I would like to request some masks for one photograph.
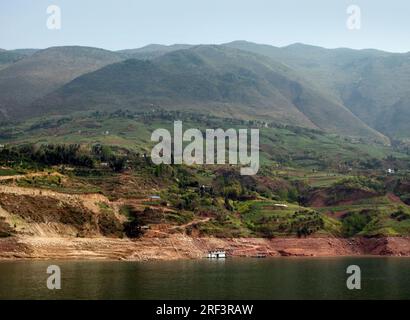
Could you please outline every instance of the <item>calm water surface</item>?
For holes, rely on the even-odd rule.
[[[0,262],[0,299],[182,299],[240,299],[244,300],[261,299],[410,299],[410,258],[334,258],[328,259],[282,258],[273,259],[228,259],[224,261],[210,261],[206,260],[194,261],[159,262],[98,262],[90,261],[50,262],[27,261],[9,262]],[[346,269],[351,264],[360,265],[362,272],[362,291],[349,291],[346,287]],[[46,288],[47,267],[52,264],[60,265],[62,273],[62,289],[58,291],[51,291]]]

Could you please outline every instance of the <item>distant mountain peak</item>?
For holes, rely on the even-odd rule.
[[[130,57],[145,59],[150,59],[161,55],[167,53],[179,50],[187,49],[193,46],[192,45],[184,44],[163,45],[161,44],[150,44],[141,48],[131,49],[127,49],[118,51],[119,53],[127,55]]]
[[[228,45],[241,44],[257,44],[255,43],[250,41],[244,40],[237,40],[233,41],[230,42],[224,44]]]
[[[298,42],[282,47],[284,49],[295,49],[320,50],[328,50],[328,49],[318,46],[314,45],[310,45]]]

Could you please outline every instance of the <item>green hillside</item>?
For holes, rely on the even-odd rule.
[[[387,141],[379,132],[394,139],[409,139],[408,114],[410,87],[410,54],[399,54],[373,50],[329,49],[301,44],[296,44],[281,48],[242,41],[236,41],[222,46],[193,46],[188,44],[164,45],[149,45],[143,48],[123,50],[116,52],[84,47],[58,47],[42,50],[30,49],[0,50],[0,120],[33,117],[51,111],[56,114],[72,110],[87,109],[146,108],[152,105],[159,105],[164,108],[210,112],[222,116],[234,115],[239,118],[267,119],[281,123],[320,129],[341,134],[365,137],[382,141]],[[126,59],[136,59],[146,62],[126,61]]]
[[[119,61],[121,58],[119,54],[104,50],[94,48],[80,47],[55,47],[36,52],[0,71],[0,118],[11,118],[30,117],[37,111],[29,108],[30,103],[55,90],[77,77],[88,72],[94,71],[108,64]]]
[[[369,142],[363,139],[350,138],[314,129],[284,125],[273,122],[246,120],[237,120],[198,113],[171,111],[155,108],[149,111],[135,112],[127,110],[119,110],[111,112],[81,112],[65,116],[46,117],[29,120],[19,124],[12,124],[3,126],[0,131],[0,144],[24,145],[28,143],[33,144],[65,144],[76,143],[88,145],[100,144],[125,148],[136,152],[149,153],[154,144],[150,140],[152,132],[158,128],[165,128],[172,132],[175,119],[183,121],[184,129],[197,128],[204,131],[208,128],[238,129],[243,128],[260,128],[260,137],[261,161],[263,165],[301,168],[309,172],[313,170],[336,169],[347,173],[349,168],[364,169],[369,168],[383,172],[388,168],[395,167],[405,169],[410,165],[406,150]]]
[[[129,60],[110,65],[94,72],[81,76],[37,102],[31,108],[37,112],[59,114],[86,109],[95,110],[112,110],[116,108],[127,108],[131,110],[146,110],[154,105],[173,110],[187,110],[243,119],[264,119],[281,123],[319,129],[346,135],[358,136],[380,141],[385,141],[383,136],[367,126],[342,105],[331,97],[312,87],[292,69],[263,56],[221,46],[198,46],[185,50],[179,50],[161,56],[150,61]]]
[[[296,44],[281,48],[242,41],[236,41],[222,46],[178,44],[168,46],[156,44],[136,49],[130,49],[113,52],[94,48],[80,47],[59,47],[42,50],[31,49],[5,50],[0,51],[0,120],[26,118],[49,113],[58,114],[82,109],[113,110],[117,108],[144,109],[156,105],[172,110],[176,109],[207,112],[221,116],[232,116],[244,119],[266,119],[280,123],[314,128],[345,135],[358,136],[387,142],[386,137],[405,140],[409,138],[408,113],[410,91],[410,54],[399,54],[373,50],[329,49],[301,44]]]
[[[410,54],[403,54],[391,53],[375,50],[328,49],[300,44],[296,44],[281,48],[266,45],[262,45],[241,41],[237,41],[225,45],[235,48],[264,55],[281,62],[295,69],[306,79],[320,90],[332,96],[345,106],[371,127],[393,137],[409,137],[410,128],[407,120],[408,116],[401,117],[402,113],[407,114],[410,91]]]
[[[243,237],[372,236],[397,236],[410,234],[410,182],[408,176],[410,169],[410,156],[401,150],[376,144],[371,144],[311,129],[270,124],[266,127],[265,122],[236,120],[192,113],[161,110],[139,113],[119,110],[111,113],[99,112],[74,114],[70,116],[30,120],[19,125],[3,127],[0,133],[0,143],[5,144],[0,150],[0,175],[9,177],[0,182],[26,188],[37,188],[72,194],[100,193],[113,201],[120,199],[123,203],[129,200],[130,204],[120,209],[129,220],[135,215],[139,224],[153,226],[160,224],[171,225],[173,231],[195,236]],[[215,166],[155,165],[150,161],[151,133],[157,128],[166,128],[172,131],[173,119],[181,119],[185,128],[261,128],[261,168],[256,176],[241,176],[236,166]],[[151,194],[160,194],[161,202],[146,200]],[[28,212],[33,215],[43,208],[40,203]],[[395,168],[398,172],[391,176],[386,173],[386,168]],[[12,210],[17,202],[5,202]],[[123,229],[111,224],[120,235]],[[101,209],[108,210],[107,204],[101,203]],[[23,176],[31,171],[38,176]],[[134,208],[136,200],[140,205]]]

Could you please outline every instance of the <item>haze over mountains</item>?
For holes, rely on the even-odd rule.
[[[371,50],[329,49],[299,44],[281,48],[239,41],[222,45],[175,45],[171,46],[153,45],[142,48],[113,52],[101,49],[80,47],[56,47],[38,51],[28,50],[0,51],[0,118],[16,120],[50,114],[66,114],[74,111],[127,109],[142,110],[157,105],[163,108],[187,110],[246,119],[264,119],[268,121],[319,129],[344,135],[358,136],[382,141],[385,137],[410,139],[410,54],[400,54]]]
[[[19,60],[0,71],[0,112],[4,118],[10,118],[15,119],[22,116],[29,117],[35,110],[30,110],[30,104],[34,101],[55,90],[82,74],[96,70],[108,64],[116,62],[120,60],[119,54],[100,49],[81,47],[56,47],[38,51]]]

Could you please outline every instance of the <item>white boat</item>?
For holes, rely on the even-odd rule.
[[[215,250],[213,251],[209,251],[208,256],[209,259],[225,259],[227,256],[225,251],[221,250]]]

